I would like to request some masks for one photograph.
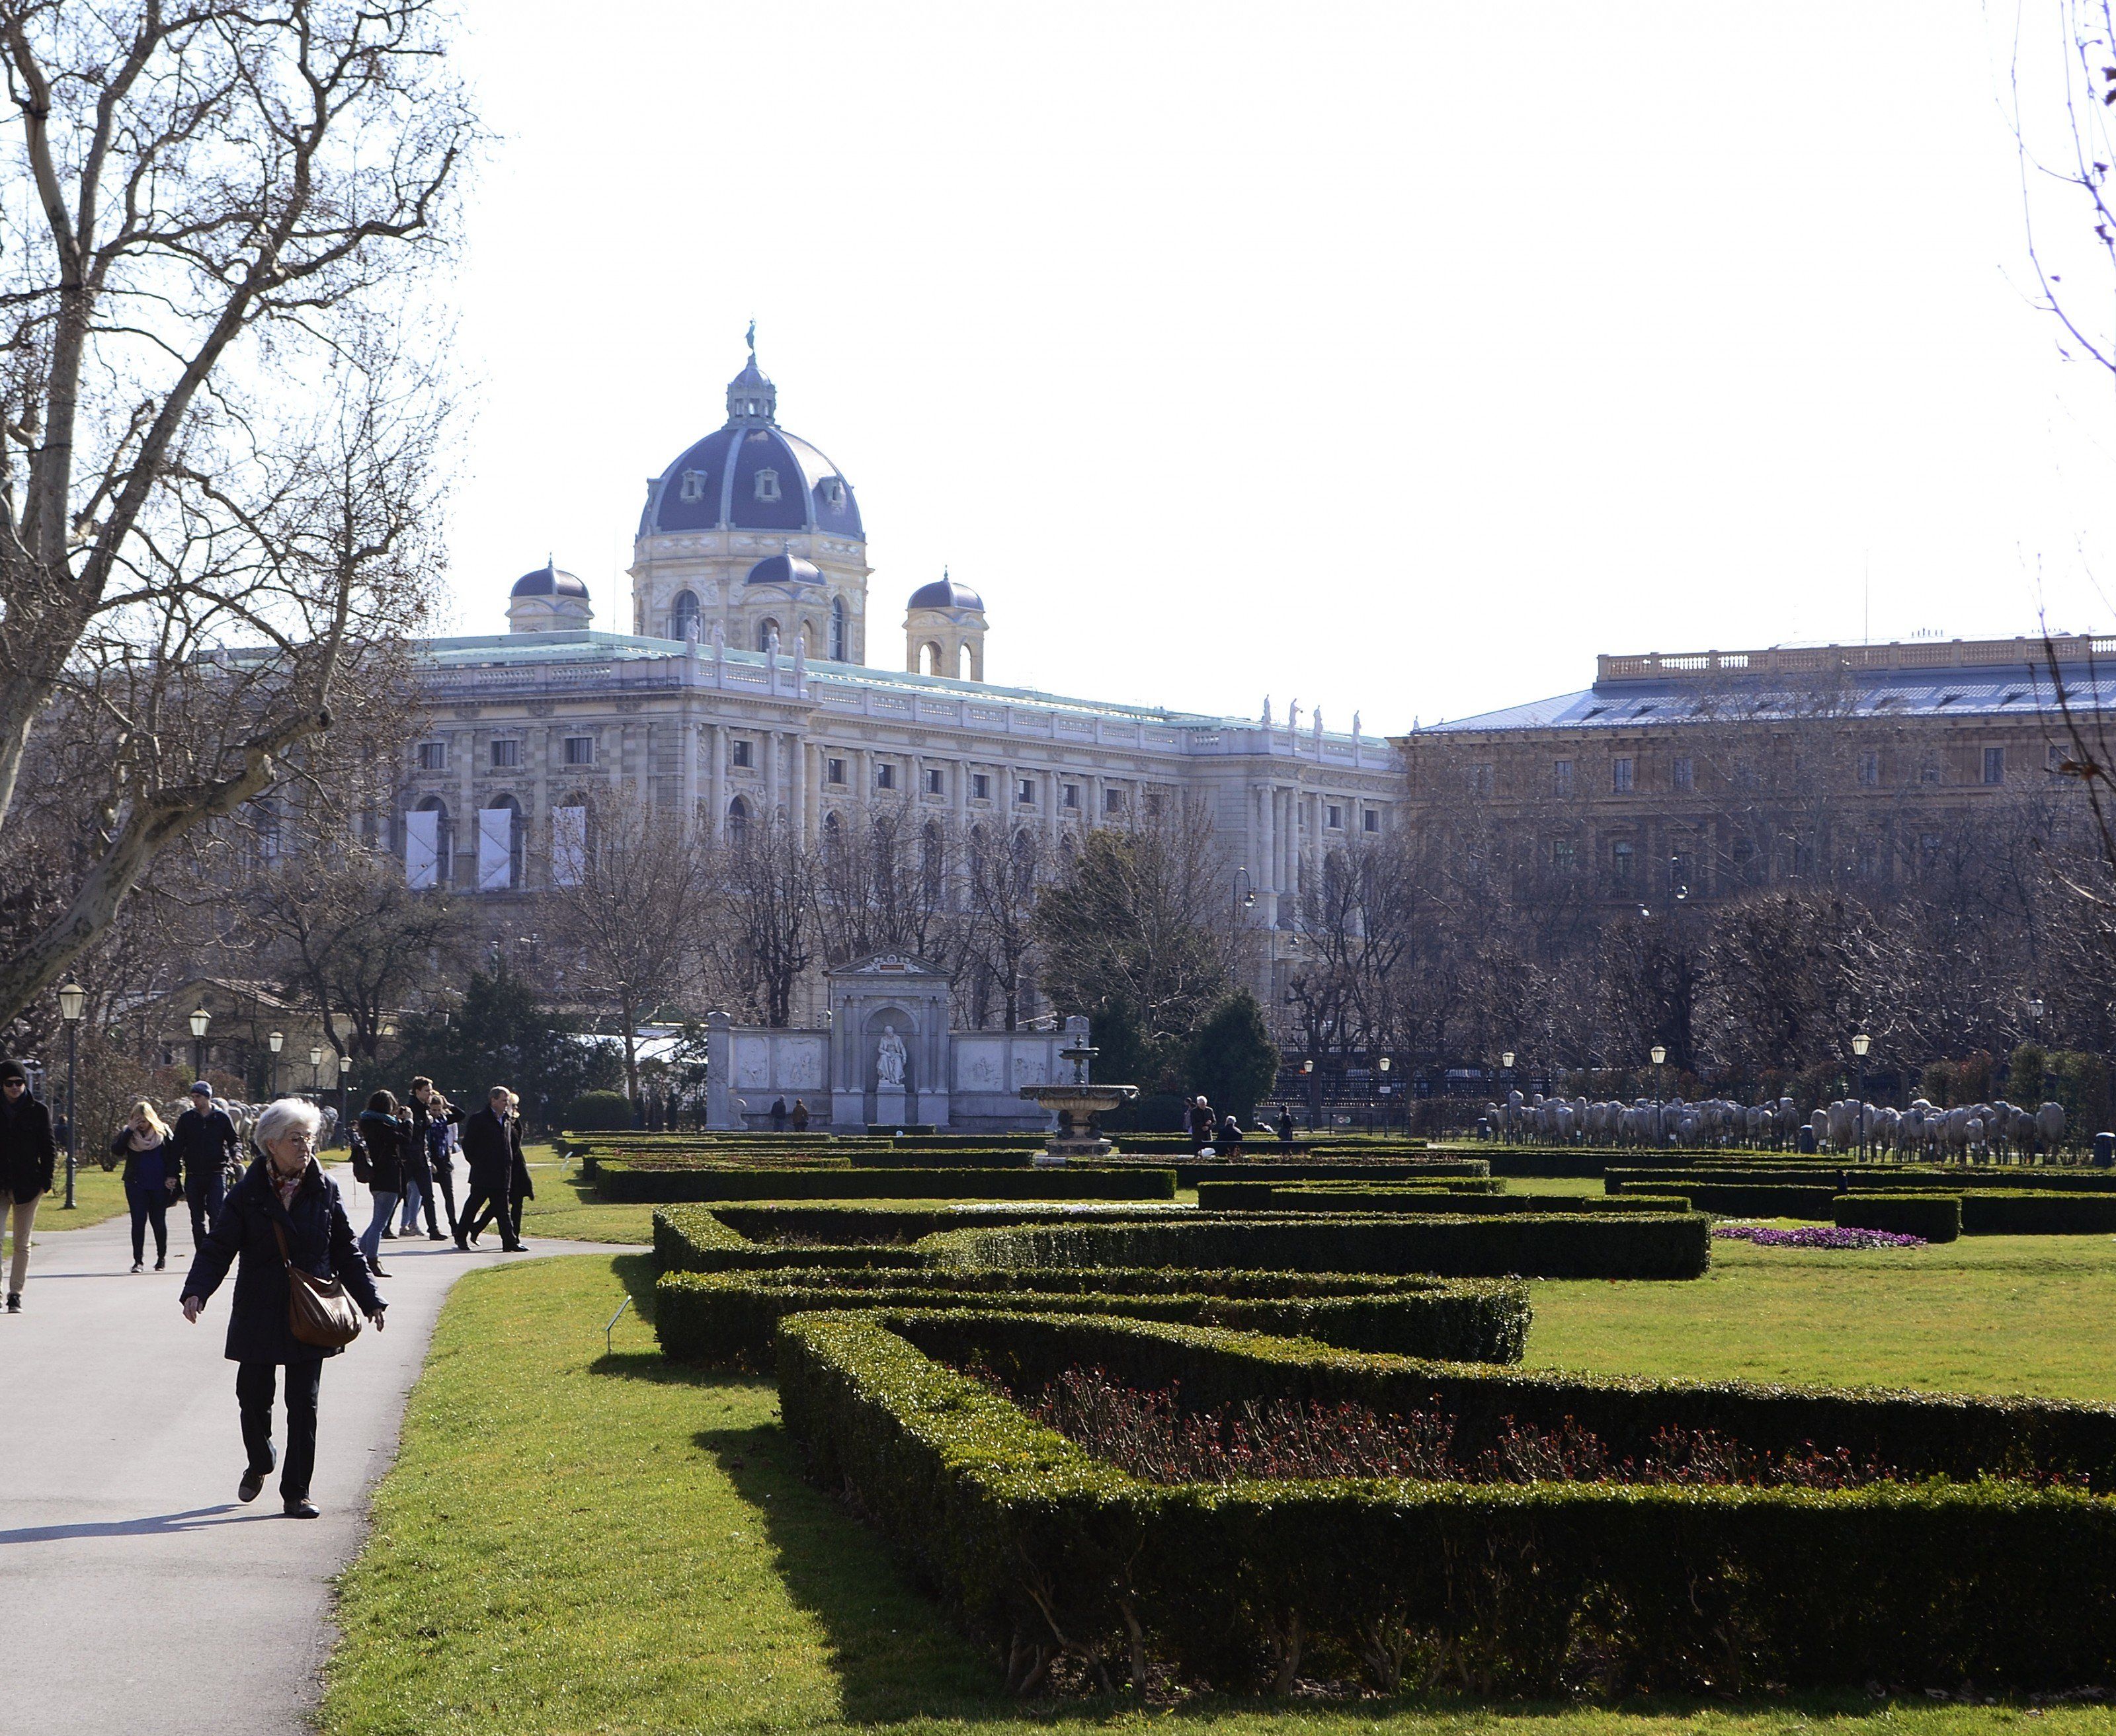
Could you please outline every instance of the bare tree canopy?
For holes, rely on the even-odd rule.
[[[329,728],[334,691],[361,649],[415,623],[431,567],[442,320],[408,298],[449,245],[453,190],[477,128],[446,62],[441,12],[428,0],[352,7],[282,0],[259,9],[217,0],[84,6],[73,0],[0,0],[0,53],[15,109],[9,145],[19,172],[0,177],[0,302],[8,319],[0,378],[0,846],[39,735],[96,741],[103,772],[86,798],[95,835],[57,918],[0,958],[0,1019],[17,1010],[95,940],[158,852],[272,786],[290,752]]]

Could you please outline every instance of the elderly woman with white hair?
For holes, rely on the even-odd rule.
[[[325,1175],[314,1157],[320,1118],[315,1106],[292,1098],[275,1100],[260,1114],[253,1136],[264,1153],[228,1194],[184,1282],[182,1306],[186,1320],[196,1323],[207,1301],[239,1257],[225,1355],[238,1365],[236,1386],[247,1463],[237,1492],[244,1503],[255,1499],[275,1463],[271,1424],[278,1373],[285,1372],[288,1445],[279,1486],[287,1516],[314,1518],[318,1511],[310,1499],[322,1361],[338,1351],[301,1342],[290,1326],[288,1263],[321,1279],[338,1279],[378,1331],[382,1329],[384,1306],[352,1232],[336,1183]]]

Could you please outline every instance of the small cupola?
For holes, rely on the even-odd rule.
[[[577,576],[556,567],[554,560],[548,556],[545,566],[522,575],[512,587],[508,612],[510,632],[531,632],[586,630],[592,624],[592,608],[586,584]]]

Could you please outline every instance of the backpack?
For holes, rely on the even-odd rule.
[[[363,1185],[371,1185],[374,1177],[374,1168],[366,1146],[356,1123],[348,1128],[348,1146],[352,1171],[356,1180]]]

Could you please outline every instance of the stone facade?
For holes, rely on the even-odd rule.
[[[1262,931],[1258,988],[1271,997],[1291,954],[1292,894],[1320,875],[1326,854],[1387,830],[1402,792],[1395,751],[1383,738],[1322,729],[1320,719],[1215,717],[994,687],[982,681],[986,614],[982,597],[945,577],[915,592],[905,617],[908,664],[930,645],[971,678],[865,668],[868,567],[852,486],[809,445],[776,428],[775,394],[752,361],[729,388],[729,421],[653,480],[635,551],[632,634],[600,632],[583,622],[585,587],[550,564],[518,581],[508,634],[427,641],[416,664],[430,729],[414,751],[393,825],[412,883],[507,895],[550,884],[554,838],[591,788],[623,789],[691,815],[708,842],[775,815],[812,844],[830,822],[855,826],[881,805],[902,806],[958,838],[977,828],[1040,831],[1059,857],[1090,829],[1194,800],[1209,810],[1226,866],[1230,907]],[[772,499],[760,499],[757,475],[769,469]]]

